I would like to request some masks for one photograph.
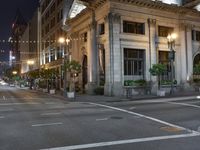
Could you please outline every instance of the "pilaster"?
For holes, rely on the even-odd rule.
[[[89,42],[88,49],[88,80],[89,78],[88,83],[88,93],[91,94],[92,94],[94,89],[97,85],[97,72],[98,74],[97,67],[98,56],[97,47],[96,30],[96,23],[95,16],[95,12],[92,12],[92,20],[90,25],[89,26],[89,30],[88,34],[89,32],[88,38]]]

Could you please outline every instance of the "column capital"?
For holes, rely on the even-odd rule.
[[[113,13],[109,12],[104,18],[105,22],[112,21],[114,23],[120,23],[121,17],[119,14],[115,13]]]
[[[179,27],[180,27],[181,30],[186,30],[188,32],[192,30],[192,29],[196,26],[189,23],[180,23]]]
[[[151,26],[155,27],[156,23],[156,19],[148,18],[147,21],[149,26]]]

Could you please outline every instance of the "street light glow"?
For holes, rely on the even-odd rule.
[[[14,76],[15,75],[17,74],[17,71],[14,71],[12,72]]]
[[[173,41],[177,38],[177,34],[176,33],[172,33],[168,35],[167,38],[169,42]]]
[[[66,40],[67,46],[69,44],[70,40],[68,37]]]
[[[60,37],[58,41],[58,42],[62,44],[65,43],[65,38],[64,37]]]
[[[32,65],[34,64],[34,61],[33,60],[29,60],[28,59],[27,64]]]

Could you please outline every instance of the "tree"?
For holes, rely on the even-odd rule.
[[[159,64],[153,64],[152,68],[149,69],[149,71],[153,76],[157,76],[158,80],[158,89],[160,90],[161,79],[161,75],[165,72],[166,68],[167,67],[163,64],[157,63]]]
[[[70,80],[69,83],[70,83],[69,87],[69,91],[75,91],[75,76],[76,78],[81,71],[81,66],[79,62],[75,60],[69,61],[68,59],[64,65],[64,69],[65,68],[68,73],[69,71],[70,76]]]

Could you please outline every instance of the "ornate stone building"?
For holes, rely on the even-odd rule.
[[[71,38],[70,45],[70,51],[72,54],[72,58],[80,61],[83,67],[82,70],[82,75],[79,75],[79,82],[90,94],[96,86],[103,86],[105,95],[123,95],[124,80],[134,80],[143,79],[147,81],[151,81],[156,82],[156,78],[152,76],[149,72],[150,67],[154,64],[158,63],[162,63],[166,65],[167,71],[163,74],[162,78],[168,80],[172,75],[172,70],[174,69],[174,78],[181,87],[187,89],[187,82],[193,74],[193,66],[200,61],[200,12],[198,10],[199,1],[162,0],[164,1],[154,0],[90,0],[81,0],[81,4],[87,7],[77,15],[75,15],[67,20],[65,24],[65,29],[67,32],[67,36]],[[173,62],[173,66],[170,66],[169,55],[169,50],[167,36],[173,33],[177,35],[174,46],[175,54],[175,58]],[[154,84],[152,90],[157,89],[156,84]],[[69,12],[73,12],[74,7],[73,6]]]
[[[11,43],[12,59],[11,58],[13,70],[17,71],[19,74],[21,65],[20,52],[20,48],[19,50],[20,42],[21,38],[26,28],[27,24],[19,9],[18,9],[16,13],[16,15],[13,22],[11,32],[11,38],[9,40],[10,44]]]

